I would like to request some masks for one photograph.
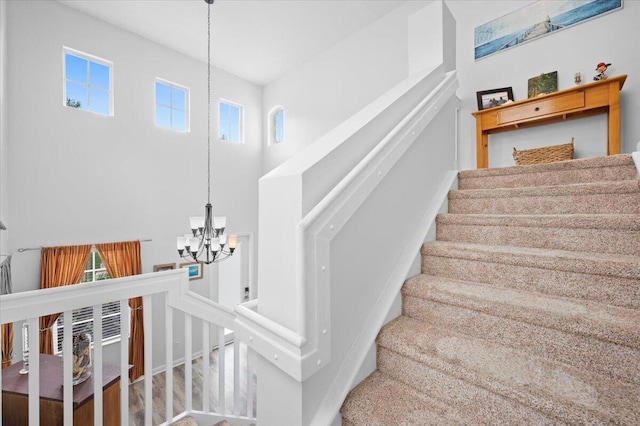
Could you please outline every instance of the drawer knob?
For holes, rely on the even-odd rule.
[[[540,108],[539,107],[535,107],[534,111],[536,111],[536,112],[540,110]]]

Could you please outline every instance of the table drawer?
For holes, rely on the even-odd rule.
[[[583,91],[531,102],[523,105],[497,111],[497,124],[502,124],[529,119],[570,110],[581,108],[585,106],[584,92]]]

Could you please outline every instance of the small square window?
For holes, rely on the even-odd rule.
[[[188,132],[188,97],[189,95],[188,88],[180,86],[176,84],[157,79],[155,87],[156,97],[156,110],[155,121],[157,126],[184,132]]]
[[[68,107],[105,115],[113,115],[112,78],[112,63],[80,52],[64,48],[64,72],[63,103]]]
[[[219,103],[219,139],[241,144],[243,141],[243,107],[237,104],[234,104],[230,102],[221,100]]]

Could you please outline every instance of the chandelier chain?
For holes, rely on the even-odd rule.
[[[211,134],[211,4],[208,4],[208,48],[207,71],[207,155],[208,161],[207,165],[208,171],[208,203],[211,203],[211,160],[210,156]]]

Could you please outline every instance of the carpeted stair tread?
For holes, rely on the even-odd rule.
[[[540,357],[564,363],[579,369],[583,369],[624,382],[640,385],[640,350],[628,346],[616,344],[596,338],[570,333],[560,330],[483,312],[409,296],[404,296],[402,311],[404,315],[443,328],[448,328],[464,334],[481,338]]]
[[[422,273],[460,280],[491,284],[498,287],[522,289],[552,295],[592,301],[625,308],[640,309],[640,269],[638,265],[640,259],[635,256],[572,252],[557,250],[546,250],[521,247],[491,246],[436,241],[424,245],[422,249]]]
[[[513,246],[604,253],[613,253],[640,256],[640,215],[636,214],[617,215],[613,214],[567,214],[545,215],[502,215],[480,214],[440,214],[437,218],[437,240],[444,241],[496,245],[509,245]]]
[[[637,173],[630,154],[621,154],[612,156],[580,159],[569,161],[521,166],[470,170],[460,171],[459,176],[459,189],[467,189],[513,187],[535,186],[580,183],[617,180],[634,179]]]
[[[628,346],[640,350],[640,311],[612,306],[588,301],[555,297],[531,291],[497,287],[487,284],[461,281],[430,275],[420,274],[409,279],[403,286],[402,293],[404,297],[412,297],[475,311],[550,328],[569,333],[595,338],[615,344]]]
[[[405,316],[401,316],[383,328],[377,340],[379,347],[379,367],[382,372],[401,378],[406,383],[428,394],[445,396],[448,387],[453,387],[464,393],[470,393],[484,400],[486,405],[508,407],[509,405],[486,394],[487,391],[543,413],[547,416],[556,416],[562,421],[570,423],[615,423],[636,424],[640,418],[640,395],[634,385],[621,382],[555,361],[531,355],[500,344],[417,320]],[[396,353],[409,360],[397,358]],[[514,413],[503,413],[512,418]],[[401,374],[409,370],[412,374]],[[453,394],[445,397],[454,399]]]
[[[625,181],[602,182],[549,186],[485,189],[449,191],[449,213],[456,214],[572,214],[576,213],[607,214],[640,214],[640,183],[636,180],[623,180]]]
[[[344,424],[357,426],[420,425],[452,424],[467,425],[468,421],[460,420],[455,413],[455,409],[408,386],[377,371],[369,376],[349,393],[341,409]]]
[[[640,279],[640,258],[636,256],[610,254],[574,252],[563,250],[548,250],[526,247],[502,246],[462,243],[441,241],[435,241],[423,245],[421,251],[422,255],[458,258],[466,258],[479,261],[503,263],[507,263],[516,266],[527,266],[540,268],[618,277],[623,278]]]

